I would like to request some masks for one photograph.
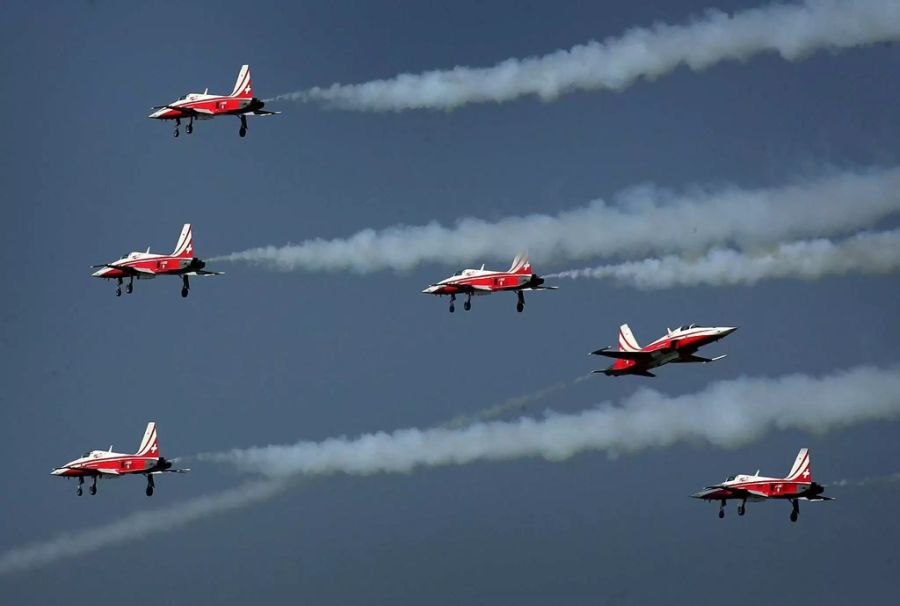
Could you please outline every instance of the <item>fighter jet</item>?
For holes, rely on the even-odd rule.
[[[545,290],[559,288],[554,286],[544,286],[544,279],[534,273],[526,255],[521,253],[515,257],[509,270],[502,272],[486,270],[483,264],[480,269],[467,269],[458,271],[452,276],[430,285],[421,292],[426,294],[450,296],[449,312],[454,313],[456,294],[465,294],[464,310],[471,310],[471,299],[473,295],[486,295],[502,291],[509,291],[517,293],[517,312],[523,312],[525,303],[524,291],[533,290]]]
[[[206,263],[194,255],[191,224],[185,224],[172,255],[151,254],[148,246],[146,252],[132,252],[113,262],[91,266],[99,269],[91,276],[106,279],[117,279],[116,297],[121,296],[122,290],[123,278],[130,278],[125,290],[129,295],[132,291],[134,279],[147,280],[162,275],[181,276],[182,282],[181,297],[187,297],[190,289],[189,276],[221,276],[223,272],[208,271],[204,269]]]
[[[148,422],[139,450],[134,454],[125,454],[113,452],[111,445],[108,451],[96,450],[85,452],[81,457],[53,470],[50,475],[66,477],[74,477],[78,479],[76,495],[81,496],[85,477],[89,477],[93,480],[88,490],[92,496],[97,493],[97,478],[115,478],[126,475],[143,474],[147,478],[146,496],[152,496],[155,485],[153,476],[168,472],[177,473],[187,473],[190,469],[173,469],[173,463],[160,456],[158,439],[155,422]]]
[[[728,477],[725,482],[707,487],[703,490],[690,496],[709,501],[720,500],[719,518],[723,518],[725,514],[724,508],[727,500],[740,500],[737,511],[739,516],[745,515],[747,501],[763,501],[772,499],[789,500],[792,506],[790,517],[791,522],[796,522],[799,515],[799,501],[828,501],[834,498],[822,495],[825,487],[813,481],[809,449],[803,448],[799,452],[789,473],[786,478],[775,478],[760,476],[758,471],[753,475],[736,475]]]
[[[617,359],[608,369],[593,371],[611,376],[627,375],[631,374],[649,377],[656,377],[648,370],[670,363],[703,363],[714,362],[727,356],[723,355],[712,358],[705,358],[694,354],[699,348],[716,341],[736,331],[738,327],[703,327],[692,324],[679,327],[673,330],[668,328],[666,335],[643,348],[638,345],[628,325],[624,324],[619,328],[619,350],[613,350],[609,347],[594,351],[589,355],[600,355]]]
[[[239,73],[232,93],[226,96],[208,94],[208,88],[202,93],[188,93],[169,104],[154,107],[154,112],[147,117],[152,119],[169,120],[175,119],[176,123],[173,136],[178,138],[181,119],[188,119],[187,134],[193,133],[193,120],[209,120],[218,116],[237,116],[240,120],[239,136],[244,137],[247,131],[246,116],[262,116],[275,115],[281,113],[263,110],[265,103],[253,95],[249,65],[243,65]]]

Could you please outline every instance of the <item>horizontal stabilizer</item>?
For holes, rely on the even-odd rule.
[[[196,270],[191,272],[187,272],[181,275],[196,276],[201,276],[199,277],[208,276],[214,276],[223,275],[225,272],[202,270]]]
[[[259,109],[252,112],[248,115],[261,116],[279,115],[283,112],[268,111]]]

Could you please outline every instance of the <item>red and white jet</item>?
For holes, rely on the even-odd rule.
[[[100,269],[92,274],[93,277],[117,280],[116,296],[121,296],[121,288],[124,278],[130,278],[125,291],[130,294],[133,290],[133,282],[135,278],[141,280],[152,279],[161,275],[181,276],[183,284],[181,292],[182,297],[187,297],[190,289],[189,276],[215,276],[224,273],[203,270],[207,263],[194,255],[191,224],[185,224],[174,251],[171,255],[150,254],[149,246],[146,252],[133,252],[113,262],[91,266]]]
[[[53,470],[50,475],[66,477],[74,477],[78,479],[76,494],[81,497],[85,477],[93,478],[89,489],[91,495],[97,494],[97,478],[116,478],[124,475],[143,474],[147,479],[146,496],[152,496],[155,486],[153,476],[166,472],[185,473],[190,469],[172,469],[173,463],[160,456],[156,422],[148,422],[139,450],[134,454],[113,453],[111,445],[108,451],[97,450],[86,452],[79,458]]]
[[[719,518],[723,518],[726,501],[733,499],[741,500],[737,510],[740,517],[746,513],[746,501],[764,501],[772,499],[790,500],[792,507],[790,520],[796,523],[799,513],[799,501],[826,501],[834,499],[822,495],[825,487],[813,481],[809,449],[803,448],[799,452],[789,473],[786,478],[773,478],[760,476],[758,471],[753,475],[739,475],[731,476],[723,483],[707,487],[703,490],[690,496],[709,501],[720,501]]]
[[[521,253],[515,257],[509,271],[503,272],[484,270],[484,265],[479,269],[467,269],[459,271],[452,276],[429,286],[421,292],[426,294],[441,295],[450,295],[449,312],[454,313],[456,294],[465,294],[464,310],[471,310],[471,296],[476,295],[486,295],[501,291],[512,291],[517,293],[517,312],[524,311],[524,291],[554,289],[559,288],[554,286],[543,286],[544,279],[534,273],[526,255]]]
[[[616,376],[633,374],[650,377],[656,377],[648,370],[670,363],[707,363],[723,359],[725,354],[709,359],[694,354],[701,347],[716,341],[736,331],[738,327],[703,327],[693,324],[679,327],[674,330],[668,328],[665,336],[644,347],[638,345],[628,325],[624,324],[620,327],[618,351],[607,348],[594,351],[589,355],[601,355],[617,359],[608,369],[593,371],[597,373],[603,373],[609,376]]]
[[[230,95],[210,95],[207,88],[203,93],[188,93],[168,105],[154,106],[154,111],[148,118],[163,120],[176,120],[174,136],[178,138],[181,119],[185,118],[189,120],[186,130],[188,134],[193,133],[193,120],[208,120],[218,116],[239,116],[241,124],[239,133],[242,138],[246,135],[247,128],[246,115],[260,116],[275,115],[281,113],[262,110],[266,103],[253,96],[249,65],[243,65],[237,78],[234,89]]]

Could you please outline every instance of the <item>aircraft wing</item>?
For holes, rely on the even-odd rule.
[[[67,469],[71,469],[84,472],[93,475],[105,475],[116,476],[121,475],[115,470],[110,469],[79,467],[70,467]]]
[[[487,286],[464,284],[452,284],[457,288],[464,293],[490,293],[494,291],[491,288]]]
[[[653,355],[649,352],[635,351],[621,351],[605,349],[601,349],[592,352],[588,355],[601,355],[613,358],[638,361],[648,361],[653,359]]]
[[[104,267],[117,269],[129,275],[136,275],[140,274],[151,275],[156,275],[154,272],[148,269],[129,266],[112,264],[100,264],[98,265],[93,265],[92,268],[102,268]]]
[[[181,275],[198,276],[215,276],[222,275],[225,273],[223,272],[214,271],[200,270],[189,272]]]
[[[770,498],[768,495],[760,491],[732,486],[715,485],[706,487],[706,489],[714,489],[725,490],[733,494],[735,496],[742,497]]]
[[[707,358],[700,356],[694,355],[690,355],[680,358],[673,360],[672,359],[672,363],[707,363],[717,361],[725,357],[726,357],[727,353],[713,358]]]

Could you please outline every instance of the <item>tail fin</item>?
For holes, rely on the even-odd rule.
[[[620,326],[619,337],[619,351],[639,351],[641,348],[636,341],[628,324],[627,323]]]
[[[250,69],[249,65],[243,65],[238,75],[233,91],[230,96],[234,97],[249,98],[253,97]]]
[[[189,258],[194,257],[194,248],[192,242],[192,228],[190,223],[184,225],[172,256]]]
[[[812,482],[812,475],[810,455],[808,448],[801,448],[789,473],[785,480],[791,480],[803,482]]]
[[[515,274],[532,274],[533,272],[527,253],[521,252],[516,255],[508,272]]]
[[[151,421],[148,424],[140,446],[134,456],[143,456],[159,458],[159,447],[156,427],[156,423]]]

